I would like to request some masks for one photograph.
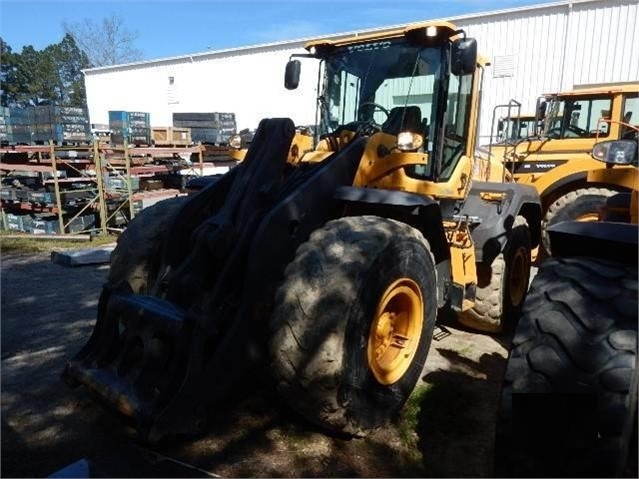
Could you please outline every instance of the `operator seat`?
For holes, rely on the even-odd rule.
[[[407,107],[395,107],[391,109],[387,118],[382,125],[382,131],[389,134],[396,135],[403,131],[408,131],[424,135],[422,124],[422,114],[419,106],[409,106]]]

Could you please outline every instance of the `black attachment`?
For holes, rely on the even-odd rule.
[[[244,161],[217,181],[190,198],[163,239],[164,249],[158,279],[149,296],[134,295],[127,284],[105,286],[100,299],[97,323],[89,342],[68,364],[64,372],[64,379],[84,385],[107,404],[134,419],[139,433],[152,442],[168,434],[200,432],[213,403],[220,403],[259,359],[274,292],[298,246],[308,238],[313,230],[340,214],[340,204],[332,199],[335,187],[352,184],[364,147],[364,139],[356,140],[321,163],[292,166],[285,163],[294,133],[293,123],[288,119],[262,120]]]

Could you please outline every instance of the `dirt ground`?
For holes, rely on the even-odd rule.
[[[133,431],[114,415],[95,404],[80,391],[69,390],[59,377],[66,361],[84,345],[95,320],[98,296],[109,266],[64,267],[50,262],[48,253],[27,255],[9,254],[1,258],[1,366],[2,459],[0,474],[4,477],[44,477],[81,458],[92,459],[93,474],[112,477],[192,477],[212,474],[230,477],[486,477],[491,475],[495,417],[509,339],[471,333],[443,317],[434,339],[421,380],[398,421],[362,439],[346,440],[323,433],[288,411],[273,394],[265,372],[258,371],[244,383],[230,405],[213,411],[204,436],[171,438],[151,447],[138,441]],[[200,469],[185,469],[185,462]]]

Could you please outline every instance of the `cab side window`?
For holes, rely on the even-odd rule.
[[[451,74],[448,94],[445,118],[444,143],[444,149],[442,157],[442,169],[439,181],[447,181],[452,174],[458,161],[465,152],[467,143],[468,133],[468,127],[472,98],[471,96],[473,75],[467,75],[459,77]]]

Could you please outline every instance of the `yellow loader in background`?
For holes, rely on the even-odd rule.
[[[622,85],[611,84],[592,88],[577,89],[561,93],[543,95],[538,101],[536,120],[538,133],[528,136],[488,145],[481,148],[481,155],[485,160],[489,155],[505,165],[507,172],[516,182],[535,186],[542,200],[543,216],[542,242],[548,252],[549,242],[546,229],[556,223],[567,220],[592,221],[597,219],[599,210],[605,206],[605,199],[626,188],[604,180],[589,182],[587,176],[589,171],[607,168],[590,156],[596,142],[620,139],[632,134],[632,127],[639,125],[639,83]]]
[[[518,142],[533,137],[538,136],[538,120],[534,114],[516,114],[498,119],[496,143],[501,144],[509,142]]]
[[[298,162],[305,153],[313,149],[313,136],[309,127],[297,127],[296,131],[289,153],[288,161],[292,163]],[[243,161],[247,153],[253,138],[254,132],[244,130],[230,138],[228,156],[238,162]]]

